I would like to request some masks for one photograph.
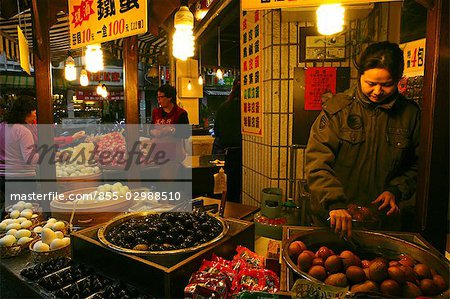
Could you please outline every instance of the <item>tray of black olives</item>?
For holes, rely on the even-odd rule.
[[[68,267],[74,264],[73,260],[69,258],[65,257],[57,257],[59,258],[52,259],[42,263],[39,263],[34,266],[22,269],[20,273],[25,279],[30,282],[34,282],[47,275]]]
[[[98,274],[92,274],[88,276],[74,282],[64,287],[57,290],[52,295],[57,298],[86,298],[108,286],[108,285],[114,283],[110,279]]]
[[[52,292],[60,289],[78,281],[79,280],[94,272],[92,269],[87,267],[82,264],[75,264],[43,277],[36,282],[43,288],[47,291]]]
[[[116,284],[109,285],[100,291],[97,292],[87,298],[88,299],[101,299],[120,298],[125,299],[132,298],[143,299],[150,298],[149,296],[145,295],[141,295],[135,288],[128,286],[123,283],[114,283]]]
[[[138,212],[120,216],[115,218],[101,227],[98,231],[98,238],[102,243],[110,248],[123,253],[146,256],[153,255],[159,255],[182,254],[189,252],[197,251],[218,241],[224,237],[228,231],[228,225],[223,218],[217,217],[207,213],[165,212],[161,213],[149,212]]]
[[[93,268],[88,267],[83,264],[75,262],[69,258],[56,258],[22,270],[21,275],[32,285],[36,288],[43,297],[50,298],[98,298],[134,298],[145,299],[154,297],[142,294],[134,287],[129,285],[104,276],[95,272]]]

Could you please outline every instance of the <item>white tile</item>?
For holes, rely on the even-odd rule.
[[[279,79],[281,70],[280,71],[281,66],[280,64],[281,46],[279,46],[275,45],[274,47],[273,45],[273,57],[272,74],[272,78],[275,79]]]
[[[280,112],[280,81],[278,80],[274,80],[272,83],[272,98],[271,96],[272,104],[272,111],[270,112],[276,113]]]
[[[280,126],[279,122],[280,118],[278,114],[273,114],[272,117],[272,145],[279,145],[279,134]]]
[[[290,64],[289,57],[290,53],[289,52],[289,46],[285,45],[282,45],[281,48],[281,71],[280,75],[282,79],[289,78],[289,62]]]

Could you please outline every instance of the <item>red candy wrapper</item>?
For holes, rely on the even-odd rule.
[[[185,298],[226,298],[228,294],[230,287],[229,277],[224,273],[213,273],[201,271],[196,271],[191,277],[189,283],[185,288],[184,292],[185,294]]]
[[[247,248],[242,246],[238,245],[236,250],[237,252],[233,259],[234,262],[241,260],[245,262],[245,266],[241,265],[240,264],[240,269],[246,268],[263,269],[264,267],[264,257],[261,256],[253,252]]]
[[[266,269],[251,269],[245,268],[238,273],[235,277],[232,283],[232,288],[236,294],[237,292],[248,290],[246,291],[262,291],[266,292],[275,293],[279,288],[279,280],[277,276],[273,271]]]

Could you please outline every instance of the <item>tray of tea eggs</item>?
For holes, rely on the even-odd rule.
[[[82,264],[65,257],[60,257],[43,263],[39,263],[31,267],[23,269],[20,274],[26,282],[34,286],[42,296],[49,298],[143,298],[152,298],[152,296],[140,294],[134,287],[109,278]]]

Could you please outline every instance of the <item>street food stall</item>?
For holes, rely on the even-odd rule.
[[[351,13],[343,34],[317,35],[312,20],[317,3],[305,6],[295,1],[180,1],[144,1],[31,0],[17,2],[19,16],[24,6],[31,11],[38,122],[35,132],[40,147],[37,192],[26,192],[31,179],[14,180],[4,174],[6,205],[0,221],[0,265],[2,298],[348,298],[421,297],[448,298],[450,265],[442,247],[443,235],[447,236],[448,206],[435,199],[448,198],[448,174],[436,160],[448,161],[436,148],[443,143],[433,136],[445,137],[445,130],[436,130],[445,117],[446,106],[436,97],[449,86],[442,83],[444,58],[435,54],[449,45],[439,37],[448,33],[448,1],[419,1],[428,15],[426,38],[403,42],[409,64],[408,77],[402,81],[403,87],[423,109],[422,160],[419,169],[423,170],[413,207],[417,217],[417,227],[409,223],[411,231],[381,231],[377,217],[367,207],[349,204],[343,208],[352,216],[353,235],[339,235],[332,228],[312,226],[309,192],[305,175],[305,145],[311,124],[321,110],[323,94],[347,91],[358,76],[352,59],[369,43],[363,37],[373,36],[373,41],[385,39],[400,41],[400,26],[397,19],[402,13],[400,1],[380,1],[356,7],[344,0]],[[165,30],[164,41],[177,58],[177,63],[169,52],[169,72],[157,74],[159,83],[168,80],[183,92],[184,108],[195,110],[201,84],[193,81],[199,74],[182,61],[194,55],[187,45],[197,39],[207,38],[217,31],[218,70],[220,66],[220,16],[237,12],[229,7],[239,8],[239,16],[227,17],[225,23],[238,19],[241,79],[242,176],[241,198],[227,198],[224,157],[204,151],[200,157],[189,148],[190,125],[149,125],[142,122],[141,94],[139,88],[139,64],[146,51],[162,48],[145,42]],[[74,114],[61,125],[54,124],[51,62],[56,56],[64,61],[69,47],[73,56],[84,56],[84,46],[95,47],[103,42],[112,42],[123,58],[123,76],[117,96],[123,104],[124,121],[109,125],[98,124],[98,119],[81,119]],[[173,18],[185,25],[193,21],[190,9],[204,16],[196,21],[198,27],[183,32],[186,44],[172,43]],[[52,27],[65,17],[70,31],[63,52],[52,40]],[[86,90],[76,92],[72,108],[87,110],[75,98],[96,98],[91,108],[99,109],[105,91],[100,83],[98,93]],[[17,14],[7,9],[2,12],[1,25],[10,31],[6,18]],[[422,65],[416,69],[411,63],[420,61]],[[321,127],[328,126],[326,118]]]

